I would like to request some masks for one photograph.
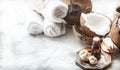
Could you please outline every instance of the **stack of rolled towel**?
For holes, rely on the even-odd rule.
[[[31,13],[27,21],[26,20],[27,26],[27,30],[28,30],[30,34],[34,34],[35,35],[43,33],[43,29],[44,21],[43,23],[44,19],[43,21],[44,17],[43,19],[42,15],[38,15],[36,12],[32,12],[34,13]]]
[[[49,37],[55,37],[63,35],[66,33],[65,22],[63,18],[67,15],[68,8],[67,5],[66,5],[62,2],[59,0],[44,0],[42,7],[41,13],[40,11],[39,13],[33,12],[35,13],[30,16],[33,18],[27,21],[28,26],[27,24],[28,27],[27,28],[29,33],[35,35],[39,35],[37,34],[45,33],[43,34]]]
[[[65,26],[63,23],[56,23],[51,21],[47,19],[44,19],[44,25],[43,30],[45,35],[49,37],[56,37],[62,35],[64,35],[66,31]]]

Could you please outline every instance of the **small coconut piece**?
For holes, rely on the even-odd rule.
[[[111,22],[110,19],[100,14],[96,13],[84,14],[82,12],[82,16],[84,16],[85,22],[86,23],[81,23],[81,27],[86,35],[90,37],[97,36],[101,37],[106,35],[108,32],[109,34]]]
[[[89,57],[89,62],[91,65],[95,65],[99,62],[98,61],[96,57],[92,55],[92,56]]]
[[[104,38],[101,45],[102,50],[108,53],[111,53],[115,50],[114,45],[111,39],[112,38]]]
[[[91,56],[91,53],[86,50],[82,50],[79,52],[79,56],[82,61],[88,61],[89,56]]]

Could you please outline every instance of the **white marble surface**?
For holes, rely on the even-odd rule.
[[[25,0],[27,1],[21,0],[0,0],[0,70],[82,70],[82,69],[75,65],[75,60],[76,52],[84,47],[85,45],[81,43],[79,39],[76,37],[74,35],[71,29],[67,27],[67,31],[66,35],[60,37],[54,38],[49,38],[43,35],[33,36],[29,35],[25,29],[25,18],[28,17],[31,12],[31,11],[28,6],[28,1],[30,6],[31,5],[33,6],[33,4],[36,8],[37,4],[36,4],[38,0],[29,0],[31,1]],[[93,11],[97,12],[102,13],[107,16],[113,19],[114,8],[115,9],[119,4],[120,6],[120,0],[93,0]],[[120,68],[120,56],[119,52],[116,52],[113,56],[113,61],[111,67],[107,69],[109,70],[119,70]]]

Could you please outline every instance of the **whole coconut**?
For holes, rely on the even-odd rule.
[[[120,15],[115,15],[115,17],[113,21],[112,28],[111,26],[110,36],[115,45],[120,49],[120,26],[119,28],[120,22]]]
[[[92,10],[92,5],[91,0],[60,0],[67,5],[70,5],[70,1],[74,2],[72,3],[74,4],[78,4],[80,7],[82,11],[82,12],[86,13],[90,13]]]

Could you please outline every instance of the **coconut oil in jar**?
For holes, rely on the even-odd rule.
[[[92,50],[92,55],[93,55],[99,60],[101,57],[101,39],[98,37],[93,37],[93,40],[91,48]]]

